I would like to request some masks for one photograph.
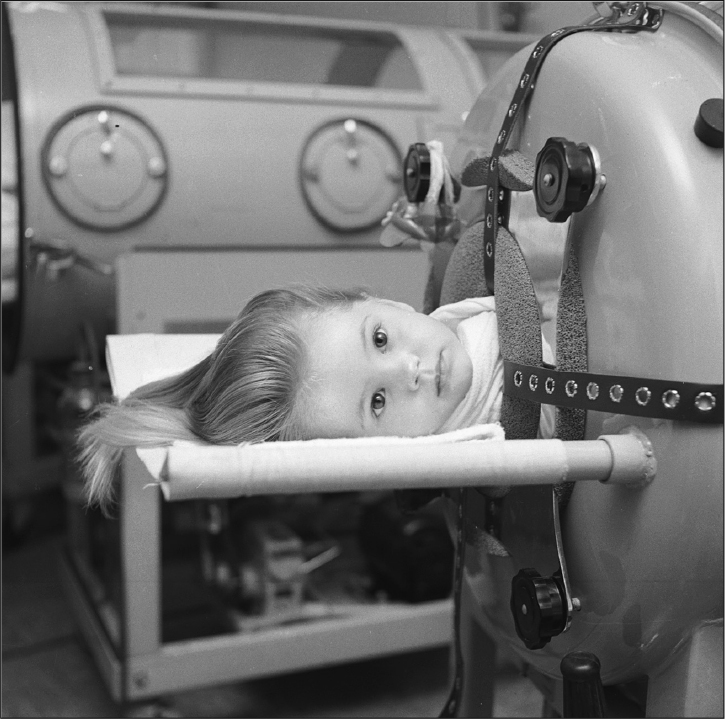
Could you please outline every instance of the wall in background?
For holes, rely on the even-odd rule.
[[[303,15],[328,18],[365,20],[430,26],[457,27],[471,29],[518,31],[543,34],[571,24],[577,24],[594,14],[592,2],[492,2],[448,1],[419,2],[415,1],[390,2],[368,1],[359,2],[289,1],[272,2],[243,1],[188,3],[181,4],[279,14]]]

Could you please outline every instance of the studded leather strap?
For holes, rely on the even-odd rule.
[[[531,401],[566,407],[637,416],[714,424],[723,424],[723,385],[703,384],[581,372],[568,372],[504,361],[504,393]]]
[[[593,25],[571,26],[557,30],[544,37],[535,47],[528,60],[509,107],[489,159],[488,185],[485,199],[484,226],[483,240],[486,259],[484,270],[486,283],[489,293],[494,295],[494,277],[496,232],[499,225],[507,225],[507,214],[502,204],[506,202],[508,192],[499,187],[499,157],[506,147],[514,125],[528,97],[534,88],[534,81],[548,53],[555,44],[572,34],[584,31],[609,31],[626,30],[630,32],[644,30],[654,31],[659,27],[662,15],[661,11],[647,7],[645,2],[617,3],[621,6],[611,18]]]

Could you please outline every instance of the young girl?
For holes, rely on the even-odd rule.
[[[158,446],[178,440],[199,440],[216,444],[321,438],[376,436],[416,436],[439,433],[499,420],[502,391],[502,362],[499,354],[494,298],[486,297],[444,306],[427,316],[404,304],[372,297],[360,290],[345,291],[320,288],[295,288],[267,291],[255,296],[221,337],[211,355],[183,373],[142,386],[121,402],[100,407],[97,417],[79,432],[80,458],[87,480],[88,501],[106,510],[111,502],[113,478],[124,448]]]

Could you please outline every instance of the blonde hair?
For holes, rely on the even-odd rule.
[[[124,448],[167,445],[176,440],[200,440],[215,444],[304,439],[298,399],[304,387],[306,361],[303,319],[332,309],[349,307],[370,297],[363,289],[339,290],[320,287],[294,287],[263,292],[252,298],[219,340],[212,354],[182,374],[142,386],[121,402],[99,406],[93,419],[81,429],[78,436],[79,458],[86,480],[86,497],[89,504],[99,506],[106,514],[113,501],[114,479]]]

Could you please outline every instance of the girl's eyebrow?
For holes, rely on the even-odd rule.
[[[364,435],[365,429],[365,425],[364,421],[365,413],[365,409],[366,405],[365,396],[363,395],[359,404],[358,417],[361,430]]]
[[[358,417],[362,433],[365,433],[365,424],[366,408],[367,404],[366,399],[366,390],[364,387],[360,400],[358,410]],[[367,357],[369,348],[367,338],[367,325],[371,315],[369,314],[363,318],[360,329],[360,334],[363,352],[365,357]]]
[[[363,318],[360,329],[360,334],[363,352],[367,355],[368,351],[367,328],[367,323],[371,316],[370,313]]]

